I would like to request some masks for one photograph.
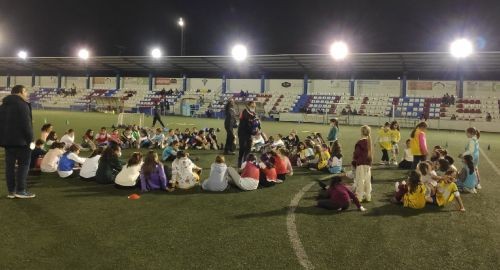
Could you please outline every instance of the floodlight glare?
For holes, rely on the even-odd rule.
[[[232,49],[232,57],[237,61],[244,61],[247,57],[247,53],[248,55],[247,49],[244,45],[238,44],[239,45],[235,45]]]
[[[88,59],[90,54],[88,50],[86,49],[80,49],[78,53],[78,57],[84,60]]]
[[[348,47],[346,43],[341,41],[336,41],[338,42],[334,42],[330,47],[330,54],[334,60],[342,60],[346,58],[349,53]]]
[[[26,51],[22,50],[18,52],[17,56],[22,59],[26,59],[28,55]]]
[[[463,38],[455,40],[451,43],[450,48],[450,52],[454,57],[459,58],[463,58],[467,57],[472,54],[474,49],[472,43],[468,40]]]
[[[151,56],[156,59],[160,58],[162,55],[162,53],[160,49],[158,48],[154,48],[151,52]]]
[[[182,27],[184,26],[184,23],[183,18],[179,18],[178,23],[179,26]]]

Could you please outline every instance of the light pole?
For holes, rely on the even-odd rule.
[[[183,32],[185,23],[184,24],[183,18],[179,18],[178,23],[179,27],[180,25],[181,31],[181,42],[180,46],[181,44],[180,55],[183,56],[184,54],[184,36]]]

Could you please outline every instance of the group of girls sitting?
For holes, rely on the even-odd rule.
[[[259,159],[251,152],[238,170],[227,166],[225,162],[224,156],[217,156],[211,167],[210,177],[202,182],[202,189],[210,191],[225,191],[230,183],[242,190],[247,191],[254,190],[260,187],[270,187],[284,182],[287,175],[293,175],[293,169],[290,161],[288,157],[288,150],[284,148],[275,148],[266,153],[261,154]]]
[[[192,149],[205,150],[211,149],[214,150],[222,149],[218,142],[216,132],[220,131],[219,129],[209,128],[198,130],[195,126],[191,129],[187,128],[183,133],[178,129],[172,129],[168,130],[167,134],[164,134],[162,129],[158,128],[155,130],[147,130],[145,129],[141,130],[140,146],[141,148],[160,149],[164,149],[167,147],[172,145],[172,142],[177,141],[179,144],[179,149],[186,150]]]

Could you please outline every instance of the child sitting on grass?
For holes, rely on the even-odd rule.
[[[472,193],[474,194],[477,193],[476,188],[478,181],[477,173],[474,163],[472,155],[466,155],[464,156],[463,157],[463,161],[464,165],[458,176],[457,183],[458,188],[463,192]]]
[[[410,139],[407,139],[406,142],[406,147],[404,151],[404,156],[403,160],[399,163],[398,167],[401,169],[405,170],[409,170],[412,168],[413,160],[413,156],[410,145]]]
[[[115,187],[118,189],[133,189],[138,186],[141,169],[143,164],[142,159],[142,154],[139,152],[134,152],[129,159],[126,165],[122,167],[122,170],[118,174],[115,179]]]
[[[425,185],[426,189],[426,197],[429,197],[435,193],[435,191],[437,184],[438,177],[437,174],[433,168],[432,162],[428,161],[424,161],[426,162],[421,162],[417,165],[417,169],[416,171],[420,174],[421,178],[421,182]]]
[[[178,141],[174,140],[169,146],[167,146],[163,152],[162,156],[162,160],[165,162],[166,161],[174,161],[176,158],[177,152],[180,151],[179,147],[180,143]]]
[[[328,161],[328,169],[330,173],[334,174],[338,174],[342,172],[342,157],[341,146],[337,139],[336,140],[332,142],[331,156],[329,160]]]
[[[52,144],[56,142],[59,142],[58,139],[57,133],[55,131],[51,131],[48,135],[46,140],[45,142],[44,149],[51,149]]]
[[[286,180],[287,168],[286,161],[283,156],[276,150],[271,150],[270,153],[271,157],[273,157],[275,162],[275,168],[277,175],[277,179],[281,181],[282,182]]]
[[[93,140],[94,140],[94,133],[92,129],[88,129],[82,137],[82,142],[81,146],[84,148],[89,149],[93,151],[97,148]]]
[[[40,168],[42,172],[47,173],[52,173],[57,171],[58,166],[60,158],[63,155],[64,151],[64,143],[60,143],[56,142],[52,144],[51,148],[43,158],[41,164]]]
[[[157,128],[155,131],[155,135],[150,139],[151,143],[150,149],[155,149],[153,148],[159,149],[163,149],[164,147],[165,136],[164,135],[161,128]]]
[[[298,147],[296,155],[296,165],[299,167],[301,167],[308,164],[309,160],[314,158],[314,152],[312,148],[308,148],[304,142],[300,142],[298,145]]]
[[[411,171],[408,180],[408,185],[403,180],[403,183],[396,182],[396,188],[397,188],[395,196],[390,200],[395,203],[402,203],[404,207],[416,209],[421,209],[425,207],[426,203],[426,187],[421,181],[421,177],[419,173],[415,171]]]
[[[177,152],[176,158],[172,164],[172,178],[170,182],[172,188],[189,189],[199,184],[200,180],[201,168],[195,165],[189,158],[187,153],[181,150]]]
[[[44,143],[44,141],[40,139],[37,139],[35,143],[35,148],[32,150],[31,155],[30,169],[40,169],[40,164],[39,159],[42,159],[43,161],[43,158],[47,152],[43,149]],[[38,168],[37,166],[38,164]]]
[[[96,172],[96,182],[102,184],[113,184],[117,174],[121,171],[122,167],[122,163],[120,162],[119,157],[121,157],[121,149],[119,145],[112,143],[103,151],[101,158],[99,160],[98,168]]]
[[[259,166],[261,170],[259,180],[259,187],[269,187],[273,186],[277,183],[282,183],[282,181],[277,179],[277,173],[275,167],[275,161],[274,157],[270,157],[265,154],[264,153],[261,157],[261,161],[259,164]]]
[[[278,151],[278,153],[284,161],[286,166],[286,174],[290,176],[294,175],[293,174],[293,167],[291,162],[289,158],[290,153],[288,149],[284,148],[279,148]]]
[[[89,158],[85,159],[87,160],[82,164],[82,167],[80,171],[80,179],[84,181],[95,181],[97,171],[99,162],[101,155],[104,150],[102,147],[99,147],[93,151]]]
[[[120,146],[120,147],[124,147],[124,143],[122,141],[120,137],[121,137],[119,133],[118,129],[114,129],[109,137],[108,141],[111,143],[114,143]]]
[[[107,132],[106,127],[101,127],[100,132],[96,135],[95,139],[97,146],[102,146],[104,147],[108,145],[108,140],[110,136]]]
[[[78,145],[74,144],[69,147],[69,148],[67,152],[62,155],[59,161],[58,169],[58,173],[61,178],[67,178],[77,173],[79,174],[80,169],[76,169],[75,167],[80,164],[80,165],[84,163],[87,159],[78,156],[80,152],[80,148]]]
[[[257,160],[254,154],[248,154],[246,161],[242,163],[241,169],[241,177],[238,173],[234,168],[228,167],[227,170],[228,176],[228,180],[242,190],[246,191],[257,190],[259,183],[260,172],[259,168],[257,164]]]
[[[321,170],[319,171],[326,169],[328,164],[328,160],[330,159],[330,155],[328,151],[329,150],[324,149],[321,145],[317,144],[314,148],[314,152],[315,154],[314,159],[309,162],[309,166],[310,170]]]
[[[464,212],[465,210],[464,206],[459,193],[457,185],[454,183],[454,179],[451,175],[447,175],[439,180],[436,190],[435,194],[429,198],[426,199],[428,203],[434,204],[441,207],[446,205],[450,202],[457,201],[458,206],[458,210]]]
[[[140,174],[140,183],[142,192],[146,192],[154,190],[169,190],[167,186],[167,178],[163,166],[159,160],[158,155],[154,150],[150,150],[146,156]]]
[[[328,190],[324,184],[321,185],[323,189],[318,196],[317,208],[318,207],[330,210],[344,211],[348,209],[352,200],[360,211],[367,211],[360,203],[358,199],[352,191],[348,187],[341,183],[342,179],[340,176],[333,176]]]
[[[224,156],[218,155],[215,160],[215,162],[211,164],[211,169],[209,178],[204,181],[201,186],[203,190],[218,192],[226,190],[228,186],[228,180],[226,174],[228,168],[226,164],[225,165],[225,160]]]
[[[67,149],[74,144],[75,137],[75,133],[73,129],[70,129],[61,137],[60,142],[66,143],[65,144],[65,149]]]

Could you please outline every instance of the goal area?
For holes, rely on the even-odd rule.
[[[117,119],[117,126],[131,126],[135,125],[139,127],[144,127],[145,121],[145,114],[143,113],[119,113]]]

